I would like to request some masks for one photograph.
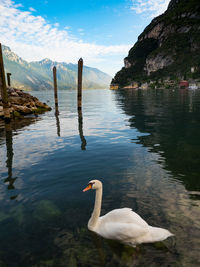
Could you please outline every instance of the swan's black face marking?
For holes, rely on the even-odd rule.
[[[91,182],[87,185],[89,186],[90,184],[91,188],[92,188],[95,183],[96,182]]]

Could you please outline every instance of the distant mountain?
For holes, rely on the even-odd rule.
[[[4,59],[5,71],[12,73],[11,80],[12,86],[15,87],[28,90],[47,90],[53,88],[53,77],[52,70],[55,65],[57,69],[57,80],[59,89],[72,89],[76,88],[77,84],[77,64],[51,61],[50,59],[44,59],[40,61],[30,62],[25,61],[13,52],[12,52],[10,48],[6,46],[2,46]],[[102,88],[106,88],[110,85],[111,78],[109,75],[95,68],[84,66],[83,69],[83,89]]]
[[[165,13],[153,19],[152,21],[145,29],[138,38],[138,40],[130,50],[127,57],[124,60],[124,67],[117,73],[112,81],[112,84],[116,84],[122,87],[127,86],[134,83],[134,82],[139,83],[147,82],[148,83],[168,80],[177,81],[181,79],[200,79],[200,55],[199,51],[200,47],[200,0],[171,0]]]

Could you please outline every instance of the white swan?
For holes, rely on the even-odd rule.
[[[167,230],[162,228],[153,227],[149,225],[136,213],[131,210],[133,209],[127,208],[115,209],[105,215],[100,217],[102,197],[102,183],[98,180],[91,180],[88,185],[83,191],[84,192],[90,189],[96,189],[96,195],[94,209],[91,217],[88,223],[88,229],[95,232],[103,237],[108,239],[117,240],[123,243],[133,246],[143,243],[148,243],[160,241],[174,235]]]

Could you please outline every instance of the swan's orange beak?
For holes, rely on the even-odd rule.
[[[84,192],[89,190],[92,189],[92,184],[88,184],[88,186],[82,191]]]

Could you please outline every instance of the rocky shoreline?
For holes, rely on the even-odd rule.
[[[193,89],[200,89],[200,79],[195,79],[197,80],[191,79],[187,80],[173,80],[167,79],[163,80],[159,79],[161,80],[152,80],[144,82],[140,82],[134,81],[130,82],[128,85],[119,87],[121,86],[120,85],[116,83],[111,83],[110,88],[111,89],[170,89],[181,88],[181,83],[184,82],[188,83],[188,86],[184,86],[184,88]]]
[[[22,117],[25,115],[32,114],[39,114],[48,111],[52,110],[51,109],[47,104],[40,101],[35,97],[26,92],[23,91],[19,89],[13,88],[12,89],[11,87],[7,89],[9,105],[9,110],[11,118]],[[0,97],[0,119],[3,119],[4,115],[2,101],[1,95]]]

